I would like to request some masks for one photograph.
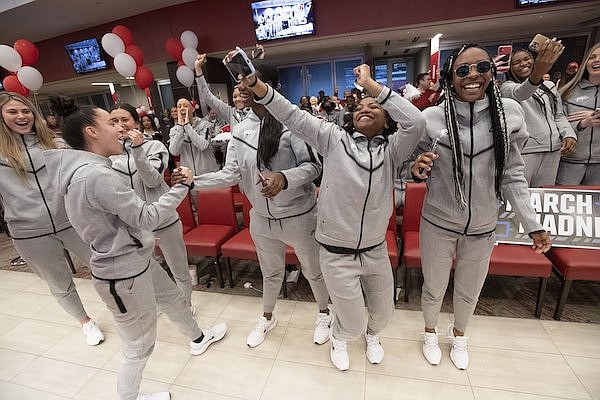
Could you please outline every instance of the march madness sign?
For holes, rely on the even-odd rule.
[[[600,249],[600,191],[565,189],[556,189],[530,188],[531,203],[536,214],[537,221],[549,232],[553,242],[553,246],[560,247],[570,247]],[[510,204],[506,202],[500,206],[496,231],[497,243],[523,244],[531,245],[531,240],[524,230]]]

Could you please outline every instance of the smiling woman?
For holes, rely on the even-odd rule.
[[[0,128],[0,193],[5,213],[4,217],[7,223],[15,248],[34,272],[47,283],[53,295],[61,307],[74,318],[81,323],[88,345],[97,345],[104,340],[103,334],[87,314],[80,299],[64,257],[64,250],[68,249],[84,262],[89,264],[91,254],[89,248],[79,237],[71,226],[66,214],[63,197],[59,195],[52,183],[53,176],[46,167],[42,151],[56,148],[61,141],[47,127],[39,112],[27,98],[13,93],[3,92],[0,96],[1,119]]]
[[[428,188],[423,207],[420,231],[420,248],[424,280],[421,301],[425,324],[423,352],[428,362],[434,365],[440,364],[442,355],[436,330],[440,309],[449,281],[449,275],[455,259],[454,290],[454,321],[448,328],[448,335],[453,338],[450,357],[457,368],[466,370],[469,361],[465,331],[476,304],[488,270],[489,259],[494,245],[498,203],[503,194],[509,200],[526,230],[532,238],[536,252],[546,252],[550,247],[549,235],[535,219],[535,214],[530,203],[520,150],[528,136],[523,119],[523,109],[512,99],[502,99],[495,83],[495,73],[491,57],[485,49],[470,43],[456,49],[448,59],[441,74],[446,99],[440,105],[427,108],[423,113],[427,122],[427,129],[418,146],[416,159],[411,168],[415,182],[426,180]],[[431,150],[433,141],[439,142],[435,151]]]

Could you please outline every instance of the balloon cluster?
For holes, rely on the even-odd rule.
[[[129,29],[122,25],[118,25],[113,28],[111,32],[104,35],[101,41],[103,49],[114,59],[113,64],[118,73],[125,78],[134,77],[136,84],[143,90],[147,89],[154,81],[154,77],[152,71],[144,65],[144,55],[142,50],[134,44],[133,36]]]
[[[43,85],[43,78],[40,72],[35,68],[31,66],[37,62],[39,57],[39,52],[36,46],[30,41],[23,39],[19,39],[14,43],[13,47],[6,45],[0,45],[0,66],[11,72],[11,75],[6,76],[2,82],[5,90],[18,93],[24,96],[29,96],[29,90],[36,91]]]
[[[194,82],[194,63],[199,53],[196,49],[198,45],[198,39],[195,33],[189,30],[185,30],[180,36],[180,40],[170,37],[166,42],[166,49],[170,56],[178,61],[178,67],[176,73],[177,78],[182,85],[188,88],[192,86]]]

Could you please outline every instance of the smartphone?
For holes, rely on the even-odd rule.
[[[259,182],[261,183],[263,187],[266,187],[267,185],[267,181],[265,177],[264,177],[260,171],[258,171],[259,178]]]
[[[498,47],[497,51],[497,55],[503,55],[503,58],[499,60],[501,61],[509,61],[510,56],[512,53],[513,49],[512,45],[502,45]]]
[[[435,153],[436,153],[437,146],[440,139],[440,136],[438,136],[433,139],[429,149],[430,152]]]
[[[255,73],[255,69],[247,55],[242,48],[236,46],[236,51],[231,58],[229,62],[222,61],[229,71],[235,81],[239,83],[238,75],[242,74],[245,78]]]
[[[538,52],[542,45],[546,40],[549,40],[549,38],[541,34],[536,34],[532,41],[531,42],[528,47],[531,51]]]

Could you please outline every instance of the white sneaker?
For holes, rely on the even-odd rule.
[[[454,326],[453,324],[450,324],[448,328],[448,337],[453,340],[452,347],[450,353],[450,357],[456,367],[457,368],[463,370],[467,368],[469,363],[469,358],[467,350],[467,337],[463,336],[454,336],[453,330]]]
[[[227,325],[224,323],[219,323],[219,324],[203,329],[202,330],[204,336],[203,340],[199,343],[192,342],[190,343],[192,355],[199,355],[205,352],[209,346],[211,344],[222,339],[225,335],[227,331]]]
[[[329,339],[331,326],[333,322],[333,315],[330,310],[329,314],[319,312],[317,316],[316,322],[316,326],[314,332],[313,338],[313,342],[320,345],[326,343]]]
[[[423,354],[428,362],[433,365],[439,365],[441,361],[442,353],[439,344],[438,337],[437,333],[424,332],[423,337],[423,344],[422,348]]]
[[[139,393],[137,397],[137,400],[170,400],[171,396],[169,392],[156,392],[154,393]]]
[[[258,322],[250,333],[247,338],[247,345],[252,348],[256,347],[262,343],[265,339],[266,333],[275,328],[277,324],[276,318],[272,315],[270,320],[268,320],[263,316],[259,317]]]
[[[367,346],[366,350],[366,354],[368,361],[372,364],[378,364],[382,362],[384,355],[384,350],[380,342],[379,335],[371,335],[367,333],[365,335]]]
[[[94,346],[99,344],[104,341],[104,336],[102,332],[96,323],[92,320],[91,320],[81,326],[84,334],[86,338],[87,345]]]
[[[330,339],[331,343],[330,358],[332,362],[339,370],[344,371],[349,370],[349,358],[347,350],[347,342],[344,340],[338,340],[331,334]]]

